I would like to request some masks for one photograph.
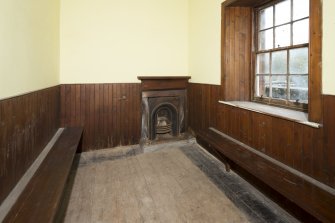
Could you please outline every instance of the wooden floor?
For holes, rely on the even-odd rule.
[[[226,196],[227,192],[222,183],[226,180],[234,181],[238,178],[233,172],[227,173],[219,162],[194,142],[179,142],[154,146],[147,149],[145,153],[140,153],[141,149],[134,147],[128,147],[117,149],[97,151],[82,154],[77,169],[73,171],[73,185],[68,188],[68,201],[63,222],[75,223],[94,222],[230,222],[267,222],[266,216],[277,222],[294,222],[295,220],[276,206],[268,203],[256,192],[248,193],[257,198],[251,200],[259,199],[265,207],[274,209],[269,216],[267,210],[262,213],[257,213],[243,201],[239,203],[235,198],[233,203],[231,196]],[[211,169],[216,168],[212,173],[223,173],[219,180],[207,174]],[[245,191],[237,191],[237,196],[244,195]],[[241,181],[238,187],[235,181],[234,189],[241,188]]]

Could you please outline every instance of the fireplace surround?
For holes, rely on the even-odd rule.
[[[142,112],[141,142],[141,145],[149,144],[153,141],[164,139],[168,139],[182,136],[182,135],[187,129],[187,84],[190,77],[186,76],[166,76],[162,77],[150,76],[141,76],[137,78],[141,81]]]

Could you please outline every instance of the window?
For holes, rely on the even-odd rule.
[[[255,9],[255,32],[254,77],[254,100],[270,104],[306,110],[308,105],[309,65],[309,0],[284,0],[279,1],[274,1],[260,8]]]
[[[242,0],[227,0],[222,3],[221,62],[222,67],[220,97],[224,101],[253,101],[293,108],[302,110],[308,113],[308,121],[322,123],[322,13],[322,0],[254,0],[250,1]],[[286,70],[282,71],[279,62],[285,65]],[[282,57],[286,58],[285,62]]]

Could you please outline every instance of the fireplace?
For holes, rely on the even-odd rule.
[[[171,139],[182,136],[187,129],[187,90],[186,90],[189,77],[153,77],[149,76],[147,77],[138,77],[142,82],[141,86],[142,106],[142,118],[141,141],[141,145],[155,141],[165,139]]]

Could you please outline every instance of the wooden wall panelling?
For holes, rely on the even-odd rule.
[[[269,116],[264,116],[258,113],[252,113],[252,118],[251,116],[252,122],[252,127],[253,127],[251,131],[252,133],[252,139],[251,143],[252,147],[263,153],[267,155],[271,155],[272,132],[272,118]]]
[[[293,162],[292,167],[297,170],[303,172],[303,165],[304,151],[303,149],[306,144],[304,138],[304,132],[305,126],[295,123],[294,126],[293,137],[294,141],[293,142],[294,144],[292,154],[293,158]],[[304,163],[308,163],[308,160],[307,162]]]
[[[329,180],[329,185],[335,187],[335,115],[334,117],[335,111],[335,96],[325,95],[324,97],[323,108],[324,130],[324,151],[323,149],[324,154],[324,158],[323,162],[326,164],[323,167],[324,171],[327,176]]]
[[[211,93],[210,98],[211,96],[210,105],[210,110],[208,112],[210,119],[210,124],[212,127],[216,127],[217,125],[217,117],[218,119],[217,112],[217,107],[220,96],[220,86],[211,86]],[[214,114],[216,115],[213,115]]]
[[[226,87],[229,86],[229,90],[232,94],[232,98],[228,100],[238,100],[240,95],[240,91],[241,89],[239,85],[239,80],[241,75],[242,69],[240,66],[240,46],[244,43],[241,43],[239,36],[241,29],[240,31],[241,21],[241,16],[240,7],[233,7],[235,8],[230,8],[232,19],[231,17],[232,23],[231,27],[230,25],[231,30],[230,41],[234,40],[234,44],[230,47],[234,47],[231,50],[231,55],[229,56],[232,70],[230,72],[231,77],[230,78],[231,82],[227,83]]]
[[[210,127],[215,127],[217,123],[217,119],[216,108],[220,93],[220,86],[212,85],[201,84],[189,83],[187,91],[188,96],[188,121],[189,125],[195,132],[201,129],[204,129]]]
[[[191,84],[193,83],[189,84],[187,93],[188,95],[188,102],[189,120],[189,127],[193,126],[192,127],[192,129],[195,130],[199,128],[198,126],[199,126],[197,122],[196,121],[197,116],[198,116],[197,112],[195,112],[195,110],[197,106],[197,101],[199,101],[195,99],[197,98],[195,87],[196,89],[196,84]],[[189,99],[193,99],[191,100],[189,100]],[[200,118],[199,116],[198,118]]]
[[[188,96],[189,104],[189,126],[196,132],[211,126],[215,127],[224,133],[268,155],[289,166],[308,175],[319,181],[332,187],[335,187],[335,173],[334,169],[335,158],[334,154],[335,148],[334,125],[335,119],[333,115],[335,110],[334,105],[334,100],[335,96],[324,96],[323,111],[324,127],[316,129],[305,125],[274,117],[237,108],[227,105],[217,103],[212,99],[219,96],[220,90],[215,91],[219,86],[196,84],[190,83]],[[213,100],[209,104],[208,100]]]
[[[308,106],[308,112],[309,120],[313,122],[322,122],[322,75],[322,22],[322,0],[310,0],[310,30],[314,30],[310,34],[309,40],[310,38],[309,53],[310,51],[309,60],[309,92],[308,99],[309,97]]]
[[[121,145],[129,145],[139,143],[140,136],[141,122],[140,84],[71,84],[61,86],[61,102],[62,126],[84,126],[83,143],[83,151],[114,147]]]
[[[3,100],[0,101],[0,183],[0,203],[2,202],[43,149],[55,133],[59,126],[59,104],[60,95],[59,86],[50,88]]]
[[[241,110],[240,115],[240,135],[241,142],[250,145],[251,143],[251,134],[252,124],[251,113],[247,111]]]
[[[224,100],[250,100],[250,88],[251,84],[250,80],[251,68],[250,64],[251,62],[251,39],[252,37],[251,33],[252,9],[245,7],[223,7],[222,12],[223,19],[222,24],[222,39],[223,37],[221,53],[222,51],[222,67],[223,71],[222,78],[222,95]]]
[[[227,125],[225,125],[225,110],[223,109],[218,109],[217,107],[216,114],[217,117],[216,122],[217,120],[216,127],[217,129],[221,129],[222,131],[227,132]]]
[[[334,187],[334,172],[330,167],[335,161],[335,157],[331,156],[335,146],[334,142],[330,143],[333,147],[323,145],[323,135],[325,135],[325,142],[331,138],[328,134],[331,125],[326,123],[333,123],[334,118],[331,119],[327,108],[327,115],[325,115],[325,127],[317,129],[301,124],[278,118],[256,113],[227,105],[219,104],[216,112],[220,117],[218,118],[217,129],[226,134],[270,156],[275,159],[308,175],[330,186]],[[249,140],[246,134],[252,134]],[[325,104],[329,102],[325,100]],[[326,104],[323,108],[326,109]]]
[[[294,123],[286,120],[284,120],[277,118],[272,118],[272,140],[271,151],[270,156],[278,160],[283,162],[288,165],[291,166],[292,151],[293,143],[293,137]]]

